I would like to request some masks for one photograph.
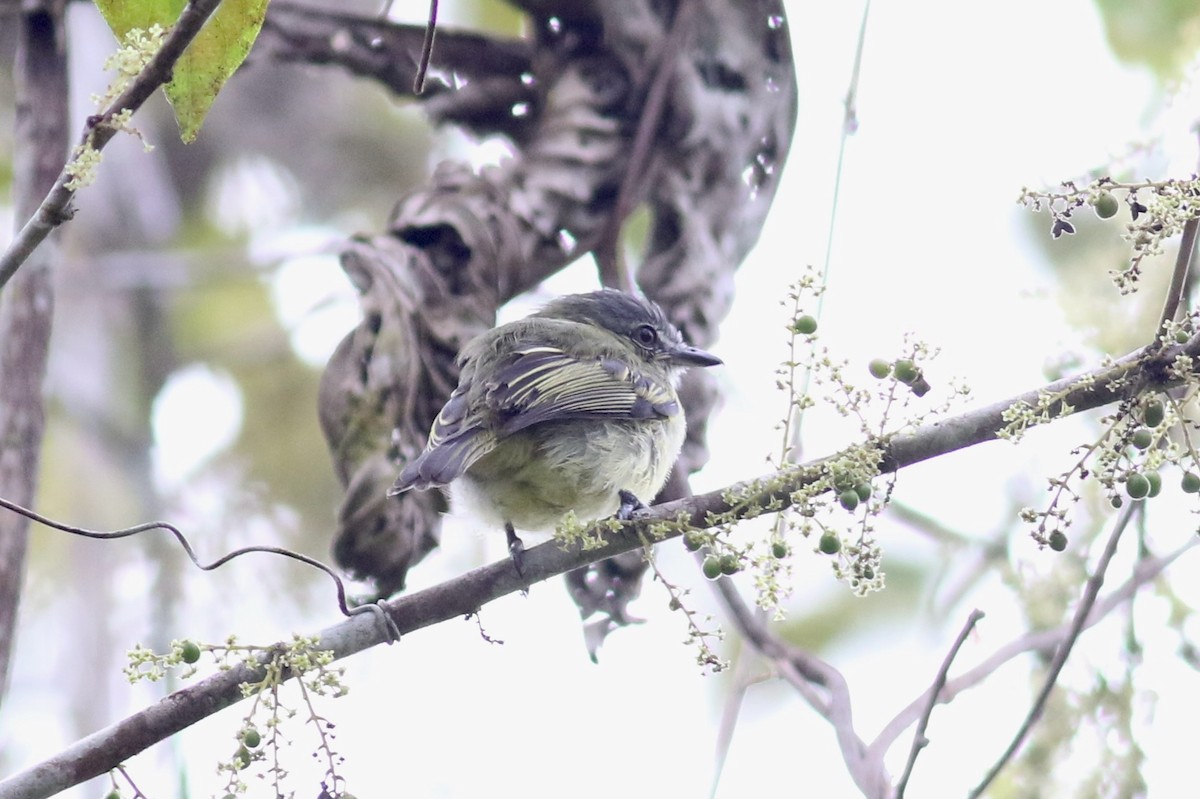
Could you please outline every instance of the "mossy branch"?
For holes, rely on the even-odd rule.
[[[582,566],[643,546],[644,537],[663,540],[679,536],[688,530],[709,528],[789,507],[795,493],[823,478],[825,463],[846,457],[850,450],[720,490],[650,507],[620,529],[607,520],[596,524],[591,532],[601,545],[586,549],[549,542],[527,550],[522,577],[507,559],[474,570],[436,586],[380,604],[402,635],[457,617],[466,617],[491,601]],[[1199,334],[1185,343],[1131,354],[1106,367],[962,414],[868,443],[882,452],[881,471],[886,473],[1000,437],[1013,429],[1012,408],[1043,408],[1036,421],[1051,421],[1078,412],[1117,402],[1147,388],[1163,389],[1177,383],[1178,362],[1200,355]],[[241,665],[170,694],[159,702],[80,741],[50,759],[0,782],[0,799],[38,799],[105,773],[134,755],[242,699],[241,685],[263,680],[263,666]],[[389,633],[372,614],[353,617],[322,632],[316,645],[339,660],[389,640]]]

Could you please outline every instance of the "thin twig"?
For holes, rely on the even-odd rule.
[[[1058,627],[1025,634],[1003,645],[975,667],[948,682],[938,697],[939,703],[946,704],[959,694],[982,683],[1002,666],[1022,654],[1034,651],[1044,651],[1057,647],[1070,632],[1070,622]],[[1169,554],[1160,558],[1148,558],[1138,563],[1133,574],[1121,586],[1095,605],[1085,625],[1085,629],[1095,625],[1105,618],[1114,610],[1130,600],[1143,586],[1157,578],[1182,555],[1200,545],[1200,538],[1192,536],[1181,546]],[[917,721],[926,703],[926,696],[922,694],[903,709],[889,722],[870,745],[872,751],[879,754],[887,751],[903,731]]]
[[[97,115],[88,117],[80,141],[99,153],[118,131],[108,122],[116,115],[124,111],[135,111],[163,84],[171,80],[173,66],[222,0],[190,0],[158,51],[122,93]],[[52,230],[71,218],[69,206],[77,191],[66,187],[71,178],[64,168],[41,204],[16,235],[5,252],[0,257],[0,290],[8,282],[19,267]]]
[[[917,726],[904,771],[895,789],[895,799],[902,799],[919,753],[929,743],[925,733],[939,694],[946,683],[950,667],[974,626],[986,615],[978,609],[973,609],[943,662],[928,693],[928,701]]]
[[[1009,746],[980,782],[968,796],[972,799],[981,796],[983,792],[1016,753],[1041,715],[1051,692],[1086,622],[1104,581],[1104,576],[1122,534],[1132,517],[1144,507],[1141,502],[1131,502],[1121,511],[1106,545],[1087,584],[1066,636],[1060,644],[1049,666],[1045,681],[1024,721]]]
[[[870,9],[870,0],[865,0],[851,75],[844,104],[844,114],[835,169],[825,250],[820,281],[822,286],[828,285],[839,205],[846,150],[849,137],[855,133],[858,127],[857,106],[858,87],[860,81],[862,60],[865,49],[865,39]],[[794,411],[795,417],[791,445],[797,453],[801,450],[801,435],[806,406],[802,404]],[[800,394],[807,395],[811,384],[812,369],[805,369]],[[823,290],[818,297],[815,312],[816,319],[821,320],[825,294]]]
[[[242,555],[258,552],[279,555],[293,559],[324,572],[335,582],[339,610],[347,617],[366,612],[376,613],[393,634],[393,640],[399,640],[399,632],[392,621],[383,614],[375,603],[351,608],[348,603],[344,583],[334,570],[316,559],[284,548],[256,545],[237,549],[226,554],[209,564],[201,563],[186,536],[176,527],[168,522],[160,521],[149,522],[113,531],[96,531],[59,522],[1,497],[0,506],[50,528],[86,538],[104,540],[120,539],[151,530],[160,529],[168,531],[180,545],[194,565],[202,571],[211,571]]]
[[[637,196],[644,185],[651,155],[655,150],[652,144],[658,132],[666,106],[667,94],[693,17],[700,0],[683,0],[677,6],[668,31],[659,49],[659,58],[654,75],[641,110],[636,131],[630,145],[630,154],[611,214],[598,237],[594,252],[599,268],[601,283],[605,286],[631,292],[635,290],[636,283],[617,247],[621,226],[632,210]]]
[[[426,76],[431,58],[437,25],[438,9],[438,0],[430,0],[428,21],[425,30],[425,35],[413,85],[413,94],[418,95],[423,93]]]
[[[1194,257],[1197,229],[1200,224],[1200,219],[1193,217],[1184,223],[1178,252],[1159,322],[1158,332],[1162,333],[1164,325],[1178,317],[1180,308],[1187,293],[1191,275],[1190,264]],[[1200,138],[1200,125],[1192,129]]]
[[[1176,318],[1184,296],[1191,261],[1194,253],[1198,227],[1200,227],[1200,219],[1193,217],[1184,223],[1176,260],[1160,317],[1158,330],[1161,334],[1164,325]]]
[[[763,621],[758,618],[742,598],[730,579],[722,578],[713,584],[740,634],[764,656],[773,661],[780,676],[797,690],[815,711],[828,721],[833,729],[848,773],[862,792],[869,797],[884,797],[888,789],[888,780],[881,758],[874,758],[854,727],[850,691],[844,677],[837,669],[808,652],[788,644],[772,634]],[[825,690],[825,697],[817,691],[818,687]]]

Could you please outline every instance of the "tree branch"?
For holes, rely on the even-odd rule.
[[[1058,647],[1071,631],[1074,622],[1068,622],[1056,628],[1026,634],[1005,644],[978,665],[947,683],[938,696],[938,703],[949,703],[960,693],[981,683],[1003,665],[1019,655],[1033,651],[1042,651]],[[1145,585],[1156,578],[1180,557],[1200,544],[1200,538],[1193,536],[1184,544],[1168,555],[1160,558],[1148,558],[1138,562],[1132,575],[1116,590],[1095,604],[1085,622],[1084,629],[1090,628],[1103,619],[1116,608],[1127,602]],[[893,718],[870,745],[871,752],[884,753],[905,729],[918,720],[927,699],[923,693]]]
[[[929,744],[925,732],[933,710],[936,706],[939,693],[946,683],[950,667],[966,639],[974,627],[985,615],[976,608],[969,616],[938,671],[933,684],[927,693],[928,699],[917,726],[904,770],[895,790],[895,799],[903,798],[919,752]]]
[[[591,528],[604,544],[584,552],[549,542],[527,550],[522,577],[507,559],[472,571],[434,587],[380,605],[402,635],[457,616],[464,616],[500,597],[584,565],[639,548],[655,523],[665,524],[664,540],[683,534],[679,521],[696,528],[710,527],[724,514],[744,519],[791,506],[793,492],[820,479],[827,457],[757,480],[648,508],[617,532],[606,532],[608,521]],[[0,783],[0,799],[37,799],[103,773],[128,757],[241,699],[239,684],[260,679],[255,670],[244,667],[214,676],[169,696],[156,705],[87,738],[52,759]],[[881,470],[887,472],[995,438],[1004,425],[1003,411],[1018,402],[1034,404],[1043,391],[1059,392],[1068,406],[1063,416],[1125,398],[1152,383],[1170,385],[1167,369],[1177,355],[1200,351],[1200,334],[1185,344],[1168,347],[1153,355],[1131,354],[1117,364],[945,420],[884,439]],[[788,650],[783,675],[799,686],[806,679],[831,692],[827,703],[806,692],[805,697],[834,724],[849,768],[868,794],[880,774],[868,774],[879,739],[868,749],[853,731],[848,690],[839,672],[806,653]],[[323,631],[319,646],[343,658],[389,639],[385,628],[364,615]],[[944,702],[952,695],[952,681],[941,694]],[[925,703],[918,701],[915,721]],[[729,502],[736,497],[737,509]]]
[[[1114,555],[1121,536],[1134,514],[1145,508],[1141,503],[1130,503],[1119,515],[1104,549],[1086,586],[1072,621],[1047,670],[1045,681],[1025,719],[1007,749],[968,796],[972,799],[978,798],[1016,753],[1041,715],[1051,692],[1067,660],[1087,621],[1104,581],[1104,576]]]
[[[36,254],[27,271],[5,291],[0,291],[0,443],[0,491],[30,505],[36,491],[45,418],[42,395],[54,306],[51,269],[59,254],[53,245]],[[44,8],[29,7],[18,20],[17,54],[14,67],[16,90],[14,195],[17,220],[31,214],[54,181],[67,149],[68,69],[62,8],[48,2]],[[0,703],[7,685],[24,574],[29,522],[19,516],[0,518]]]
[[[221,0],[190,0],[159,50],[130,84],[111,104],[86,122],[80,141],[99,153],[118,131],[108,122],[117,114],[126,110],[135,111],[163,84],[171,80],[173,66],[219,4]],[[66,187],[70,179],[64,168],[58,176],[45,198],[14,238],[7,250],[0,257],[0,291],[19,267],[52,230],[71,218],[73,212],[69,207],[77,191]]]

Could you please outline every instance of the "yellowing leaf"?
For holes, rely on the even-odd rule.
[[[176,65],[173,79],[166,89],[185,143],[193,141],[208,111],[224,83],[244,61],[262,26],[269,0],[224,0]]]
[[[261,28],[269,0],[224,0],[174,66],[172,81],[164,89],[173,109],[184,142],[193,141],[216,97],[226,81],[244,61]],[[185,5],[185,0],[96,0],[96,4],[107,23],[120,41],[131,28],[148,28],[155,24],[168,27],[174,24]]]

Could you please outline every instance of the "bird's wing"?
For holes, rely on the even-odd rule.
[[[424,489],[436,485],[446,485],[461,474],[473,463],[496,446],[496,437],[478,422],[468,425],[470,405],[468,395],[470,384],[469,379],[457,387],[434,421],[425,450],[405,466],[388,494],[395,495],[412,488]]]
[[[495,420],[493,429],[499,438],[547,421],[596,418],[625,419],[644,419],[677,415],[681,411],[674,390],[669,384],[650,378],[615,358],[578,359],[554,346],[534,346],[518,350],[500,365],[487,387],[485,401]]]
[[[536,424],[561,420],[598,418],[621,419],[643,419],[672,416],[681,412],[674,390],[668,383],[652,379],[614,358],[578,359],[554,346],[533,346],[520,349],[499,364],[495,374],[482,393],[483,413],[471,413],[472,379],[466,375],[435,419],[425,451],[406,465],[388,494],[394,495],[410,489],[448,484],[495,447],[500,439]]]

